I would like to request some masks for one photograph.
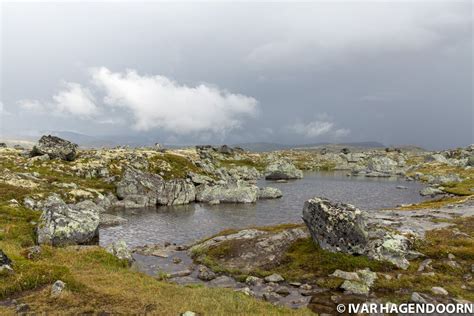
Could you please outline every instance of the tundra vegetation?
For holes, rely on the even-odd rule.
[[[69,313],[153,313],[175,315],[189,311],[204,315],[222,314],[305,315],[321,310],[320,303],[310,303],[309,308],[291,309],[275,305],[231,289],[211,288],[199,285],[179,286],[133,270],[127,260],[118,258],[97,245],[70,245],[57,247],[47,244],[38,244],[37,231],[43,220],[43,203],[51,196],[58,197],[70,205],[89,199],[104,209],[122,201],[118,201],[116,195],[117,186],[126,170],[131,169],[158,176],[172,201],[184,201],[179,198],[185,186],[172,181],[181,180],[199,190],[199,186],[215,189],[217,197],[237,193],[232,199],[240,199],[240,187],[253,193],[255,180],[265,175],[267,167],[277,162],[282,165],[288,163],[300,170],[346,170],[349,176],[403,177],[408,180],[425,182],[430,189],[431,199],[418,204],[400,206],[400,210],[417,210],[430,213],[433,209],[460,206],[473,207],[474,183],[474,146],[436,153],[410,149],[404,150],[358,149],[341,152],[339,148],[304,150],[287,150],[265,153],[251,153],[237,148],[201,146],[194,148],[169,150],[145,148],[83,149],[71,148],[75,153],[57,157],[37,149],[32,152],[11,148],[0,148],[0,249],[8,258],[0,272],[0,314],[14,314],[18,311]],[[250,240],[230,239],[213,247],[192,249],[193,258],[216,273],[232,276],[241,281],[247,280],[249,276],[263,278],[277,274],[282,276],[286,282],[297,282],[342,295],[341,285],[348,280],[333,274],[337,270],[352,272],[368,269],[378,275],[370,285],[370,295],[383,301],[400,302],[411,300],[415,291],[439,302],[448,299],[474,301],[474,217],[453,216],[433,219],[444,224],[440,229],[427,230],[421,238],[413,238],[413,250],[424,255],[411,259],[408,269],[402,269],[382,260],[323,249],[310,235],[303,224],[289,224],[270,227],[253,227],[262,239],[297,230],[296,238],[279,248],[278,260],[255,267],[242,267],[234,260]],[[51,295],[51,287],[59,279],[67,285],[60,295]],[[213,238],[237,234],[240,230],[227,230],[196,243],[201,244]],[[433,288],[443,286],[449,296],[433,293]],[[146,195],[148,188],[140,192]]]

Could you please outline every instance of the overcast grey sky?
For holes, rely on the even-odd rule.
[[[5,138],[14,135],[34,135],[43,130],[73,131],[89,135],[135,135],[152,136],[163,143],[244,142],[312,143],[317,142],[379,141],[388,144],[415,144],[430,148],[456,147],[473,143],[473,9],[471,1],[452,1],[321,1],[314,3],[172,3],[155,2],[88,3],[3,3],[1,9],[1,59],[0,131]]]

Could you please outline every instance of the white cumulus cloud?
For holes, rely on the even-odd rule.
[[[98,113],[99,109],[95,102],[95,98],[88,88],[82,87],[80,84],[71,82],[65,82],[62,89],[52,97],[52,101],[44,102],[34,99],[24,99],[17,101],[17,105],[24,111],[42,113],[46,113],[54,115],[70,115],[82,118],[88,118],[92,117]]]
[[[206,84],[202,84],[192,87],[179,83],[163,76],[139,75],[135,70],[129,70],[125,72],[113,72],[104,67],[91,69],[93,83],[105,93],[104,102],[106,106],[125,109],[132,114],[136,130],[147,130],[158,128],[178,134],[187,134],[201,132],[223,133],[241,126],[243,118],[257,115],[258,103],[257,99],[240,94],[231,93]]]
[[[60,92],[53,96],[54,104],[55,109],[61,113],[74,115],[82,117],[89,117],[97,113],[98,113],[98,108],[95,104],[95,99],[89,89],[83,87],[77,83],[68,82],[64,84],[64,89],[60,91]]]
[[[346,136],[350,133],[350,129],[341,128],[337,128],[336,124],[335,124],[327,114],[318,115],[316,120],[306,123],[299,122],[288,127],[289,130],[299,135],[301,135],[307,138],[316,138],[320,136],[327,136],[333,138],[340,138]]]

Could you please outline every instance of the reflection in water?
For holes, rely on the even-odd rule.
[[[105,228],[100,230],[100,244],[105,245],[122,238],[131,246],[168,242],[180,244],[194,241],[216,233],[227,228],[242,228],[254,226],[262,226],[283,223],[295,223],[302,222],[301,217],[304,201],[315,196],[322,196],[331,199],[353,204],[359,208],[369,210],[394,207],[398,204],[418,202],[422,200],[418,192],[423,186],[419,183],[402,181],[394,178],[381,178],[347,177],[345,172],[313,172],[305,174],[305,179],[281,183],[263,180],[258,183],[259,186],[269,186],[276,187],[282,190],[283,198],[274,200],[262,200],[254,204],[221,204],[217,205],[199,204],[194,204],[179,206],[117,211],[117,214],[128,219],[128,223],[121,226]],[[403,190],[397,189],[398,184],[408,188]]]

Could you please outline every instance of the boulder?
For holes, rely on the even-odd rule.
[[[197,244],[190,248],[190,253],[197,255],[196,260],[200,261],[201,254],[223,247],[230,250],[226,252],[227,254],[217,259],[220,265],[230,270],[236,269],[248,274],[256,270],[261,269],[278,266],[285,256],[286,252],[289,248],[297,240],[310,237],[304,227],[298,227],[275,232],[271,232],[255,229],[247,229],[231,234],[223,236],[217,236]]]
[[[377,172],[383,174],[395,174],[398,170],[398,163],[394,160],[385,156],[380,156],[378,157],[372,157],[369,161],[367,166],[370,173],[371,172]]]
[[[187,204],[195,200],[195,186],[188,180],[180,179],[176,179],[165,181],[160,175],[148,173],[134,168],[127,168],[121,180],[116,184],[117,196],[121,199],[135,202],[130,204],[125,203],[123,207],[141,207],[157,205],[172,205]]]
[[[270,180],[278,180],[285,179],[283,180],[294,179],[299,179],[303,178],[303,172],[297,168],[291,163],[285,160],[278,160],[273,162],[268,165],[265,171],[265,179]]]
[[[72,161],[76,158],[78,145],[58,137],[49,135],[41,137],[37,145],[34,146],[30,153],[31,157],[37,156],[41,156],[47,154],[50,159],[56,159],[58,158],[67,161]]]
[[[271,187],[263,187],[265,188],[260,188],[258,194],[258,199],[274,199],[282,197],[282,193],[280,189]]]
[[[103,210],[91,201],[85,201],[75,204],[67,204],[57,196],[53,195],[48,198],[42,205],[43,212],[40,218],[40,222],[37,228],[37,236],[39,244],[49,244],[54,246],[74,244],[89,244],[97,241],[98,237],[100,220],[99,215]]]
[[[126,260],[130,265],[134,260],[132,254],[124,240],[119,241],[111,244],[106,247],[106,251],[110,253],[119,259],[124,260]]]
[[[366,217],[364,213],[352,205],[340,203],[335,203],[323,198],[315,198],[305,202],[303,213],[303,219],[309,230],[314,241],[318,243],[321,248],[334,252],[342,252],[352,254],[363,254],[369,241],[366,229]]]
[[[206,203],[219,201],[221,203],[252,203],[256,202],[258,195],[259,190],[257,186],[249,184],[243,181],[238,181],[234,183],[221,184],[212,186],[204,184],[196,187],[196,201]]]
[[[402,235],[396,233],[378,224],[372,223],[369,225],[367,221],[367,214],[351,205],[337,202],[332,202],[326,199],[316,197],[306,202],[303,211],[303,219],[307,226],[314,241],[323,249],[333,252],[339,252],[356,255],[365,255],[372,259],[382,261],[387,261],[402,269],[406,269],[409,265],[408,259],[417,258],[420,254],[411,250],[412,246],[412,241]]]

